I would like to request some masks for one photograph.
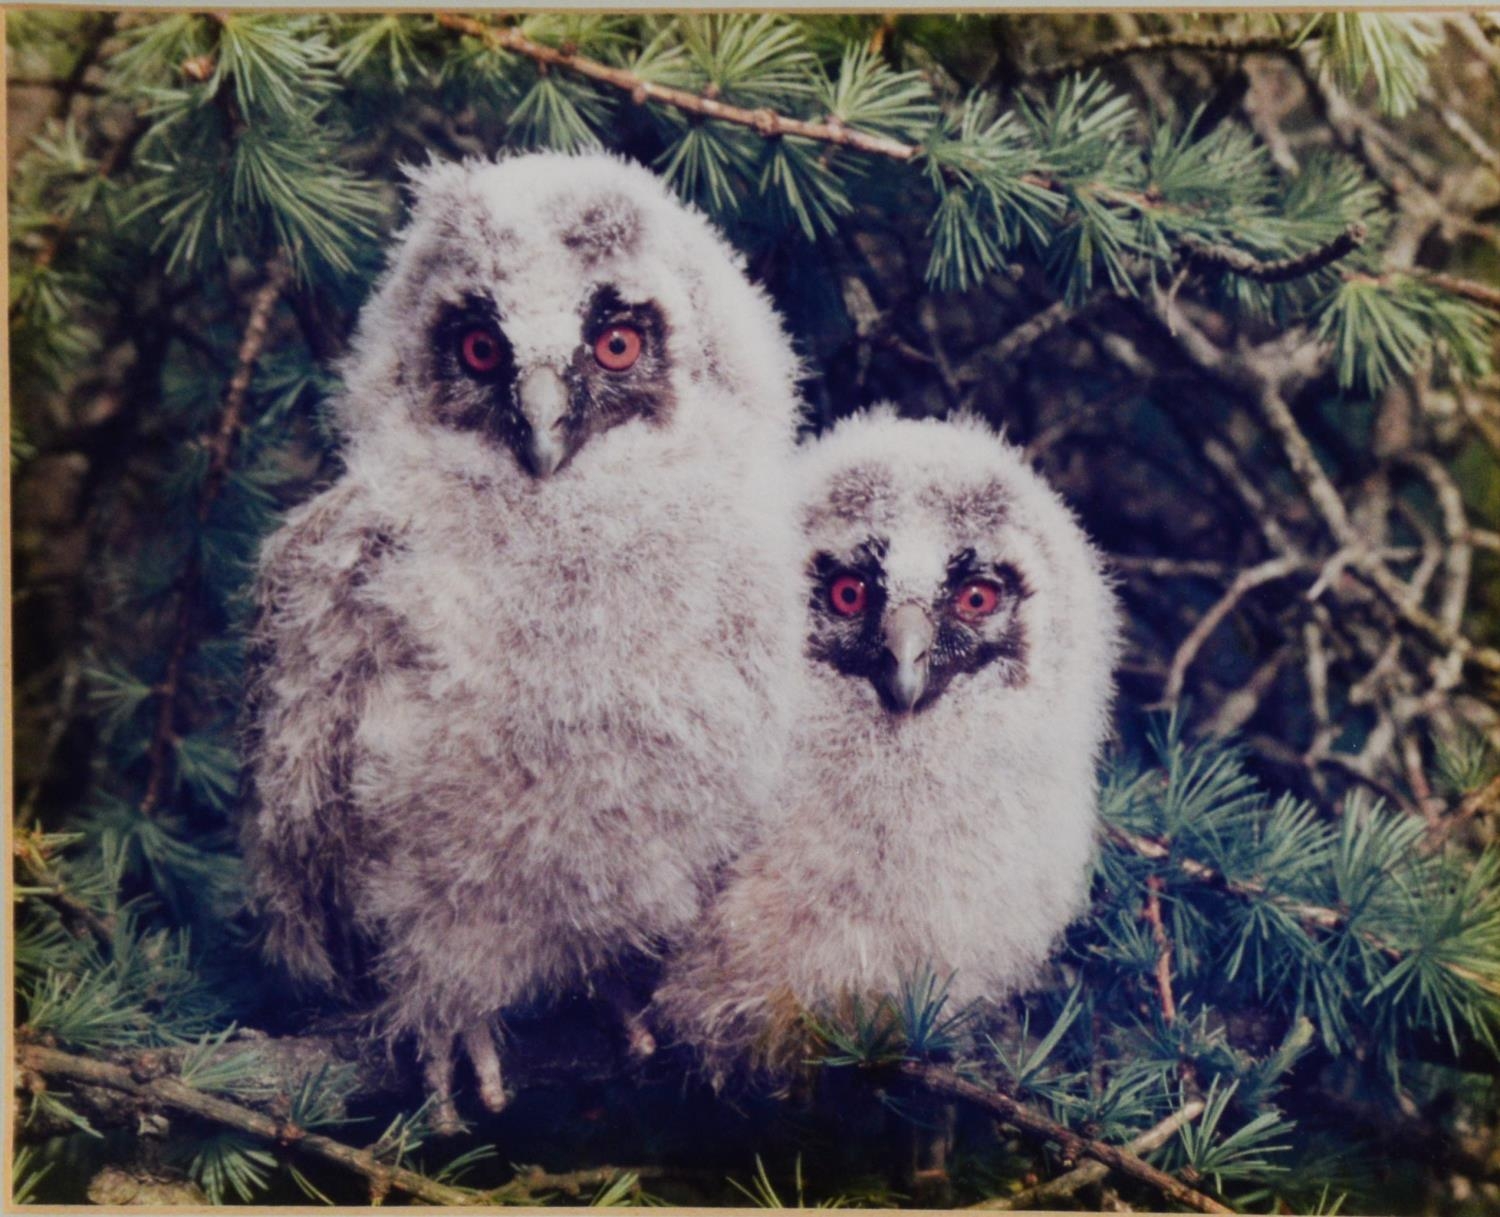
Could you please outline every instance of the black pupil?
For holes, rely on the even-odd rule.
[[[982,607],[984,600],[982,593],[976,590],[970,594],[970,606],[976,608]]]
[[[858,589],[853,585],[845,585],[840,591],[840,599],[846,605],[852,605],[856,603],[858,596]]]
[[[487,362],[493,356],[493,349],[491,341],[487,336],[481,334],[471,337],[471,352],[473,359],[477,362]]]
[[[627,342],[623,334],[616,332],[610,338],[608,346],[611,353],[617,356],[624,354],[627,348]]]

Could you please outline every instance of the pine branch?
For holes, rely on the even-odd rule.
[[[1052,81],[1067,75],[1084,72],[1131,56],[1155,54],[1177,50],[1187,50],[1218,54],[1279,53],[1291,54],[1295,51],[1283,34],[1247,35],[1230,35],[1183,30],[1170,33],[1114,42],[1028,72],[1027,79],[1042,82]]]
[[[1337,910],[1287,899],[1270,892],[1263,884],[1249,881],[1230,880],[1207,864],[1188,857],[1177,857],[1174,862],[1181,873],[1196,882],[1216,890],[1226,891],[1244,898],[1269,900],[1314,930],[1328,932],[1342,930],[1347,924],[1346,914]],[[1173,852],[1169,844],[1107,824],[1105,832],[1112,841],[1144,858],[1156,861],[1171,860]],[[1362,935],[1367,942],[1397,963],[1404,958],[1404,952],[1367,932]]]
[[[892,1066],[897,1073],[930,1093],[964,1101],[989,1112],[1001,1120],[1037,1138],[1053,1142],[1075,1159],[1087,1157],[1154,1188],[1169,1200],[1203,1213],[1234,1213],[1233,1209],[1159,1170],[1127,1150],[1085,1137],[1068,1129],[1004,1093],[976,1085],[947,1068],[922,1061],[903,1061]]]
[[[288,1121],[277,1119],[245,1106],[197,1090],[170,1076],[152,1076],[145,1070],[134,1072],[127,1067],[81,1057],[39,1045],[22,1044],[17,1051],[18,1069],[126,1094],[146,1108],[160,1107],[190,1115],[329,1162],[366,1179],[376,1194],[392,1188],[433,1205],[460,1205],[474,1203],[475,1194],[465,1189],[447,1186],[403,1167],[385,1164],[367,1150],[357,1149],[320,1134],[306,1132]]]
[[[1368,228],[1360,222],[1352,222],[1340,234],[1325,244],[1291,257],[1269,261],[1261,261],[1245,251],[1228,246],[1211,244],[1189,234],[1182,235],[1179,240],[1189,263],[1197,267],[1229,272],[1264,283],[1279,283],[1313,274],[1352,253],[1363,245],[1368,235]]]
[[[209,468],[202,486],[196,510],[197,521],[204,522],[222,492],[242,421],[253,371],[267,342],[271,313],[293,276],[290,261],[283,251],[272,258],[265,281],[252,300],[249,316],[238,350],[235,369],[226,388],[218,426],[208,442]],[[167,755],[174,738],[177,706],[181,692],[183,667],[194,643],[194,598],[201,573],[201,560],[195,552],[180,578],[172,647],[163,679],[157,690],[158,704],[156,721],[148,751],[148,778],[139,811],[149,817],[162,801],[168,772]]]
[[[71,893],[60,875],[50,863],[47,850],[35,833],[18,824],[15,828],[12,852],[35,886],[29,894],[44,900],[56,908],[65,919],[82,925],[107,949],[113,942],[116,925],[114,917],[101,915]]]
[[[1084,1188],[1103,1181],[1109,1175],[1110,1167],[1102,1162],[1095,1160],[1080,1165],[1064,1174],[1011,1196],[990,1199],[968,1206],[973,1210],[1008,1211],[1027,1211],[1051,1208],[1054,1201],[1071,1198]],[[1133,1155],[1140,1156],[1161,1148],[1184,1127],[1196,1120],[1206,1108],[1202,1099],[1192,1099],[1180,1110],[1125,1144],[1122,1148]]]
[[[148,129],[149,124],[137,115],[118,140],[113,142],[98,163],[96,173],[101,180],[108,180],[117,173]],[[49,225],[51,230],[32,260],[32,266],[41,271],[52,265],[61,252],[73,230],[75,216],[62,215]],[[19,315],[20,303],[19,298],[10,305],[9,315],[13,324]]]
[[[751,129],[764,138],[795,136],[904,162],[910,161],[921,155],[922,147],[852,129],[841,123],[807,121],[786,116],[768,108],[749,109],[686,90],[649,81],[628,70],[610,66],[569,51],[557,49],[532,41],[516,26],[496,27],[459,14],[441,13],[435,17],[440,25],[483,40],[490,46],[520,54],[540,64],[563,68],[626,93],[639,105],[650,99],[689,113]]]
[[[1411,272],[1417,275],[1421,280],[1455,296],[1469,300],[1491,310],[1500,311],[1500,288],[1449,274],[1435,271],[1420,270]]]

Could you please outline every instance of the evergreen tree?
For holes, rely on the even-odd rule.
[[[103,14],[13,13],[8,23],[12,142],[10,330],[15,661],[15,1200],[519,1203],[958,1203],[1460,1213],[1494,1208],[1500,1011],[1499,768],[1500,384],[1493,370],[1500,233],[1500,28],[1469,15],[984,16]],[[783,308],[809,359],[809,432],[884,397],[914,414],[978,411],[1024,445],[1112,555],[1132,622],[1094,900],[1046,982],[980,1037],[930,976],[868,1010],[808,1013],[808,1088],[825,1098],[720,1100],[688,1085],[672,1053],[632,1078],[568,1015],[536,1028],[514,1108],[458,1142],[435,1141],[401,1064],[370,1057],[340,1012],[289,1003],[241,919],[233,832],[245,593],[258,541],[337,466],[325,405],[352,320],[402,214],[401,165],[516,148],[600,146],[645,162],[724,225]],[[959,1112],[942,1176],[871,1172],[873,1154]]]

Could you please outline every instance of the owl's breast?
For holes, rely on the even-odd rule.
[[[765,799],[780,751],[782,703],[796,649],[797,569],[782,523],[731,478],[714,479],[684,466],[610,477],[591,469],[589,477],[538,484],[533,493],[487,499],[471,490],[450,508],[430,502],[420,528],[373,579],[366,593],[400,615],[430,660],[420,668],[390,675],[386,709],[372,708],[364,733],[374,768],[463,787],[474,813],[510,823],[535,814],[563,831],[594,818],[596,831],[608,832],[611,809],[629,802],[635,815],[663,817],[661,827],[692,832],[694,821],[718,824]]]

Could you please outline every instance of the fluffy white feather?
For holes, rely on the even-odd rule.
[[[1096,554],[1067,508],[1013,449],[978,422],[908,421],[885,409],[840,424],[797,460],[806,560],[821,554],[840,560],[872,538],[882,544],[886,612],[907,601],[939,602],[952,557],[966,549],[1018,571],[1026,592],[1004,609],[1007,651],[975,672],[958,672],[936,698],[909,714],[889,709],[874,685],[818,658],[816,619],[828,589],[814,572],[806,603],[815,619],[801,673],[802,698],[777,823],[737,864],[701,935],[673,965],[656,1001],[677,1034],[697,1045],[716,1074],[743,1060],[775,1061],[800,1012],[896,992],[926,969],[951,979],[955,1005],[1002,997],[1027,981],[1086,899],[1096,820],[1096,764],[1107,728],[1118,627],[1115,603]]]
[[[548,155],[434,166],[417,175],[415,215],[358,326],[339,412],[346,435],[344,475],[290,517],[262,550],[249,744],[255,799],[243,840],[269,951],[298,975],[334,987],[373,976],[390,1034],[416,1033],[436,1092],[446,1097],[451,1042],[462,1036],[490,1106],[504,1102],[489,1026],[499,1012],[584,984],[627,950],[655,951],[694,923],[715,872],[743,846],[781,765],[786,681],[798,647],[794,528],[783,507],[798,367],[774,311],[725,242],[646,170],[608,157]],[[599,285],[659,309],[668,359],[659,412],[598,431],[550,478],[529,477],[506,444],[454,423],[433,350],[436,318],[478,296],[492,297],[519,376],[587,357],[579,323]]]

